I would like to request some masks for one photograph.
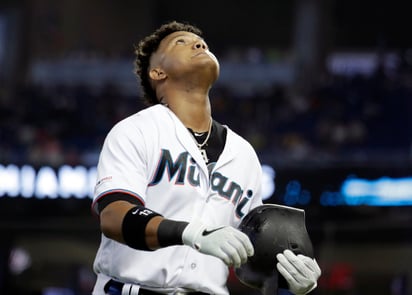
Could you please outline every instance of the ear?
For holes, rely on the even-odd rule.
[[[151,79],[155,81],[159,81],[165,79],[167,76],[165,72],[159,68],[152,68],[149,72],[149,76]]]

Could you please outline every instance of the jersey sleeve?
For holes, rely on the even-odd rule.
[[[135,199],[144,205],[145,201],[145,192],[148,182],[147,169],[145,141],[139,129],[127,121],[122,121],[116,125],[108,134],[106,138],[101,151],[97,168],[97,181],[95,187],[94,198],[92,208],[98,215],[98,209],[97,202],[106,196],[116,193],[126,194]]]

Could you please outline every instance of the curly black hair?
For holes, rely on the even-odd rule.
[[[146,104],[153,105],[160,103],[154,90],[151,85],[148,70],[151,56],[158,48],[161,41],[167,36],[177,31],[185,31],[193,33],[199,36],[202,36],[202,31],[194,25],[175,21],[171,21],[162,25],[150,35],[143,38],[135,48],[136,59],[135,60],[135,72],[138,77],[140,77],[140,82],[143,93],[143,98]]]

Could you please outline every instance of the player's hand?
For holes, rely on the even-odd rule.
[[[230,226],[212,227],[206,227],[203,223],[198,220],[195,220],[188,224],[183,232],[182,237],[183,243],[192,247],[202,253],[214,256],[223,260],[226,265],[231,266],[238,267],[247,261],[247,257],[254,255],[254,248],[246,234]]]
[[[317,281],[321,274],[320,268],[315,259],[300,254],[296,256],[292,251],[286,250],[282,253],[280,253],[276,256],[278,260],[277,267],[279,273],[283,275],[287,282],[289,286],[290,291],[297,295],[303,295],[308,293],[317,287]]]

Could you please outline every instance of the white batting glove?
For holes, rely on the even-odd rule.
[[[190,222],[184,230],[182,236],[183,243],[197,250],[202,253],[214,256],[221,259],[226,265],[231,266],[238,267],[247,261],[247,257],[254,255],[254,249],[247,235],[240,231],[230,226],[212,227],[206,227],[199,219],[194,221]]]
[[[283,275],[287,282],[289,286],[290,291],[297,295],[303,295],[308,293],[317,287],[317,281],[321,274],[320,268],[315,259],[300,254],[296,256],[291,250],[286,250],[282,253],[280,253],[276,256],[278,260],[277,267],[279,273]]]

